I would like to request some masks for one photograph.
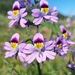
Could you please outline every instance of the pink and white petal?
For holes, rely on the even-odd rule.
[[[12,16],[8,16],[8,19],[13,19],[13,17]]]
[[[8,27],[10,27],[15,24],[18,20],[11,20],[8,25],[10,26]]]
[[[4,45],[4,49],[7,50],[11,50],[10,43],[9,42],[5,42]]]
[[[41,54],[44,55],[42,57],[42,61],[45,61],[46,59],[46,57],[45,52]]]
[[[45,16],[44,17],[44,18],[49,20],[51,17],[52,16],[47,15]]]
[[[44,4],[49,5],[47,1],[45,0],[41,0],[40,2],[40,6]]]
[[[65,52],[69,51],[68,50],[68,47],[65,48],[65,46],[62,50]]]
[[[47,52],[46,55],[49,59],[54,60],[55,58],[56,57],[49,55]]]
[[[34,19],[33,22],[35,25],[38,25],[42,22],[43,18],[41,17]]]
[[[3,44],[7,46],[10,47],[10,43],[9,42],[6,42]]]
[[[21,8],[20,11],[20,15],[24,13],[26,9],[27,8]]]
[[[71,44],[75,44],[75,42],[68,40],[67,43]]]
[[[20,6],[20,3],[17,1],[15,1],[13,5],[13,10],[16,6],[19,10]]]
[[[11,57],[16,54],[17,51],[10,51],[5,53],[5,58]]]
[[[40,33],[36,33],[33,38],[33,42],[34,42],[38,39],[42,41],[44,41],[44,38],[42,34]]]
[[[7,13],[10,17],[11,16],[13,15],[12,11],[8,11]]]
[[[22,52],[25,50],[26,44],[25,43],[20,43],[18,47],[20,52],[21,50]]]
[[[27,12],[23,13],[23,15],[22,13],[21,18],[26,16],[27,14]]]
[[[33,17],[37,17],[36,18],[40,16],[40,14],[38,13],[33,13],[31,14]]]
[[[21,18],[20,21],[21,28],[22,26],[23,28],[27,26],[25,25],[27,21],[25,19]]]
[[[56,16],[58,15],[58,12],[52,12],[51,15]]]
[[[11,47],[5,46],[4,45],[4,49],[7,50],[11,50]]]
[[[64,26],[62,25],[60,25],[60,29],[62,33],[63,31],[64,28],[66,30]]]
[[[34,61],[35,57],[34,55],[28,62],[28,64],[29,64]]]
[[[33,49],[34,48],[33,44],[26,44],[25,50],[26,49]]]
[[[46,49],[46,51],[50,51],[55,48],[53,47],[56,45],[50,45],[45,47]]]
[[[42,55],[38,53],[37,54],[36,59],[38,62],[38,63],[42,62]]]
[[[48,53],[53,56],[56,56],[56,53],[51,51],[46,51],[46,53]]]
[[[26,55],[23,53],[19,52],[18,55],[19,58],[21,62],[25,62]]]
[[[36,52],[32,53],[32,54],[27,56],[25,60],[30,64],[32,62],[33,62],[36,57],[37,53],[38,52]]]
[[[46,51],[45,54],[49,59],[54,60],[55,58],[55,56],[50,54],[50,53]]]
[[[36,13],[40,12],[40,9],[32,9],[33,14],[34,13]]]
[[[53,16],[49,19],[54,22],[58,22],[58,18]]]
[[[61,52],[60,53],[61,56],[67,53]]]
[[[45,42],[45,45],[46,47],[52,44],[54,42],[52,41],[47,41],[49,42]]]
[[[27,54],[29,54],[35,52],[34,46],[31,44],[27,44],[24,51],[23,52]]]
[[[13,34],[10,40],[11,41],[15,38],[17,41],[18,42],[20,37],[19,33],[14,33],[16,34]]]
[[[53,12],[57,10],[57,8],[56,7],[52,7],[50,10],[50,12]]]

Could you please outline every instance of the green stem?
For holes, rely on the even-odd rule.
[[[39,31],[39,26],[37,26],[37,34]]]
[[[42,70],[41,72],[40,64],[37,62],[38,71],[39,75],[42,75]]]

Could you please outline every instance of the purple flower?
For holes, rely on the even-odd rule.
[[[26,54],[28,54],[28,55],[25,60],[30,64],[30,63],[34,61],[35,58],[39,63],[46,60],[46,58],[48,58],[52,60],[55,58],[56,54],[56,53],[52,51],[54,50],[52,50],[54,46],[53,44],[52,46],[53,41],[49,41],[45,42],[44,39],[43,35],[40,33],[36,33],[33,38],[32,40],[33,42],[32,43],[34,44],[27,44],[26,48],[27,50],[22,51]]]
[[[55,49],[55,53],[56,52],[61,56],[67,53],[68,49],[68,47],[66,41],[64,41],[62,36],[58,37],[57,36],[57,40],[56,38],[54,45],[55,43],[54,51]]]
[[[57,13],[56,7],[49,8],[48,2],[45,0],[41,0],[40,3],[41,10],[36,8],[37,9],[33,9],[32,12],[32,16],[36,18],[33,20],[33,22],[35,25],[39,25],[42,21],[44,18],[45,21],[49,21],[50,20],[54,22],[58,22],[58,16],[57,18],[58,11]]]
[[[71,18],[67,18],[66,21],[66,27],[71,27]]]
[[[60,25],[60,29],[62,33],[62,35],[64,39],[62,40],[65,40],[67,43],[68,44],[70,45],[75,44],[75,42],[71,42],[73,41],[69,40],[71,35],[71,33],[67,31],[65,27],[62,25]]]
[[[66,38],[66,39],[70,37],[70,31],[69,33],[63,25],[60,25],[60,29],[64,38]]]
[[[75,70],[75,66],[74,62],[69,61],[69,63],[67,65],[68,68],[72,70]]]
[[[24,50],[24,49],[26,45],[27,44],[23,43],[18,44],[19,40],[19,36],[20,37],[18,33],[16,33],[11,37],[10,42],[5,42],[4,47],[5,51],[6,49],[7,51],[5,54],[5,58],[12,57],[12,56],[16,56],[16,54],[19,58],[21,62],[24,62],[26,57],[26,54],[21,51]]]
[[[10,27],[15,24],[18,24],[20,22],[21,27],[26,27],[25,23],[28,22],[24,19],[22,18],[25,17],[27,14],[27,12],[25,12],[26,8],[24,8],[20,9],[20,5],[18,1],[15,1],[12,8],[12,11],[8,11],[8,18],[11,19],[10,24],[9,22],[9,27]]]
[[[27,8],[31,8],[32,7],[32,3],[31,0],[18,0],[20,4],[21,9],[22,8],[26,7]]]

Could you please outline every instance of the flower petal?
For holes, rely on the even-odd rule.
[[[8,16],[8,19],[13,19],[13,17],[12,16]]]
[[[35,25],[38,25],[42,22],[43,18],[41,17],[34,19],[33,22]]]
[[[20,5],[18,1],[15,1],[13,5],[13,9],[16,8],[18,8],[19,10],[20,6]]]
[[[11,16],[13,15],[12,11],[8,11],[7,13],[10,17]]]
[[[19,51],[23,51],[22,52],[25,50],[26,44],[24,43],[20,43],[19,46]]]
[[[32,61],[36,58],[37,52],[36,52],[32,53],[32,54],[27,56],[25,60],[30,64],[32,62],[34,62]]]
[[[5,58],[11,57],[16,54],[17,51],[10,51],[5,53]]]
[[[48,58],[52,60],[56,58],[55,57],[56,53],[49,51],[51,52],[47,51],[46,50],[45,54]]]
[[[45,61],[46,59],[46,57],[45,52],[41,54],[44,55],[42,57],[42,61]]]
[[[75,44],[75,42],[68,40],[67,43],[70,44]]]
[[[25,12],[26,8],[21,8],[20,10],[20,14],[23,14]]]
[[[15,20],[11,20],[8,25],[10,26],[8,27],[10,27],[16,23],[17,22],[19,21],[16,19]]]
[[[25,48],[25,50],[23,50],[24,53],[29,54],[35,52],[34,46],[31,44],[27,44]]]
[[[58,18],[55,16],[53,16],[49,19],[54,22],[58,22]]]
[[[5,42],[4,46],[5,44],[4,49],[7,50],[11,50],[10,45],[10,43],[9,42]]]
[[[26,55],[23,53],[19,52],[18,55],[19,58],[21,62],[25,62]]]
[[[44,40],[44,38],[42,34],[40,33],[36,33],[33,38],[33,42],[36,42],[38,40],[41,42],[45,41]]]
[[[53,7],[49,10],[52,12],[56,11],[55,12],[58,10],[57,9],[56,7]]]
[[[44,18],[48,20],[52,17],[48,15],[45,15]]]
[[[42,62],[42,55],[38,53],[37,54],[36,59],[38,62],[38,63]]]
[[[27,14],[27,12],[23,13],[23,15],[22,13],[21,18],[26,16]]]
[[[40,9],[32,9],[33,14],[34,13],[36,13],[40,12]]]
[[[13,34],[10,40],[10,41],[14,41],[18,43],[20,37],[19,33],[14,33],[16,34]]]
[[[66,31],[65,27],[62,25],[60,25],[60,29],[62,33],[64,29]]]
[[[44,4],[49,5],[47,1],[45,0],[41,0],[40,2],[40,6],[42,6]]]
[[[21,28],[22,26],[23,28],[27,26],[25,24],[27,21],[25,19],[21,18],[20,21]]]

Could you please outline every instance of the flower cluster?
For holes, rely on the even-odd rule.
[[[29,7],[31,7],[32,6],[31,1],[32,0],[28,0],[22,1],[24,0],[17,0],[19,1],[15,1],[12,7],[12,11],[8,11],[8,18],[11,19],[10,24],[9,22],[9,27],[11,27],[13,25],[20,24],[22,28],[23,27],[24,28],[31,23],[32,24],[33,24],[37,27],[37,31],[32,38],[31,37],[29,41],[32,43],[27,43],[26,40],[19,42],[20,35],[18,34],[20,33],[14,33],[10,39],[10,41],[9,42],[5,42],[4,47],[5,51],[6,49],[7,51],[5,54],[5,58],[12,57],[19,58],[21,62],[27,62],[29,64],[33,62],[35,60],[39,63],[46,61],[46,59],[54,60],[56,55],[57,54],[61,56],[65,55],[68,51],[70,47],[74,44],[75,44],[75,42],[71,41],[70,39],[71,33],[67,31],[65,27],[63,26],[65,25],[60,25],[60,27],[59,27],[62,34],[60,37],[57,33],[57,35],[56,38],[50,39],[51,40],[46,40],[42,34],[38,31],[38,27],[36,26],[39,26],[43,20],[46,21],[58,22],[58,19],[57,14],[58,16],[57,8],[55,7],[51,7],[50,9],[48,2],[45,0],[40,0],[39,4],[40,8],[38,9],[39,8],[35,8],[31,9],[32,13],[32,15],[31,13],[32,17],[34,17],[34,20],[32,21],[28,20],[24,18],[27,14],[26,10],[28,6]],[[53,37],[52,35],[51,37]]]

